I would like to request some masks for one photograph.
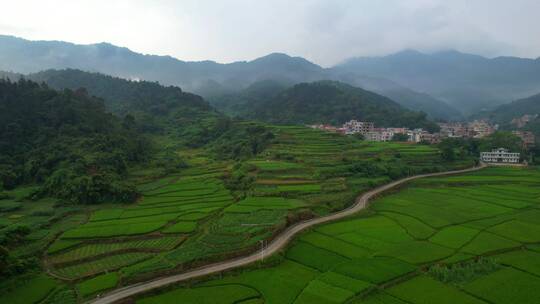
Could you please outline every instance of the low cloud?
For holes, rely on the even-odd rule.
[[[426,52],[453,49],[489,56],[509,55],[529,57],[540,57],[540,27],[540,0],[495,1],[481,0],[470,1],[464,0],[388,0],[382,1],[360,0],[300,0],[296,1],[276,0],[231,0],[227,1],[193,0],[178,1],[122,0],[112,2],[103,0],[83,1],[56,0],[52,6],[50,1],[13,1],[5,4],[0,14],[0,33],[16,35],[31,39],[47,39],[64,40],[80,43],[92,43],[106,41],[145,53],[171,55],[184,60],[213,60],[224,62],[253,59],[271,52],[283,52],[304,57],[327,67],[350,57],[383,55],[406,49],[417,49]]]

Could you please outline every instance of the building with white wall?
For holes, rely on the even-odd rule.
[[[508,149],[501,148],[497,148],[499,149],[495,149],[490,152],[481,152],[481,159],[483,162],[490,163],[519,163],[520,159],[520,153],[515,153],[511,152],[510,153]]]

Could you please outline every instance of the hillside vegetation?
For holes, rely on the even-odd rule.
[[[58,92],[29,81],[12,82],[0,80],[0,188],[11,189],[23,183],[38,183],[43,186],[35,193],[39,196],[51,195],[82,203],[91,203],[107,201],[133,201],[136,197],[136,189],[123,181],[129,164],[143,161],[149,157],[148,142],[129,127],[128,123],[106,112],[103,101],[89,96],[84,90]]]
[[[322,81],[320,82],[298,84],[265,101],[252,104],[253,110],[249,112],[249,117],[274,123],[289,124],[304,124],[327,123],[339,125],[351,119],[374,122],[378,127],[396,127],[425,128],[429,130],[436,130],[438,126],[427,120],[425,113],[413,112],[405,109],[390,99],[368,91],[338,82]]]
[[[215,292],[227,298],[223,303],[240,302],[250,299],[253,303],[370,303],[411,303],[416,304],[437,303],[450,304],[457,303],[486,304],[539,303],[540,297],[536,290],[540,284],[540,223],[538,215],[540,171],[536,169],[489,168],[469,174],[420,179],[399,190],[388,194],[372,202],[369,213],[336,222],[322,225],[304,233],[284,252],[268,259],[263,263],[221,276],[184,284],[173,290],[169,289],[160,294],[139,297],[136,303],[215,303]]]
[[[486,113],[482,113],[478,116],[488,117],[487,118],[496,123],[505,125],[509,125],[512,119],[520,117],[527,114],[531,115],[540,114],[540,94],[536,94],[527,98],[517,100],[505,105],[500,106],[494,110]]]

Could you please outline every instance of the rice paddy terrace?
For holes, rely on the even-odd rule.
[[[2,282],[0,286],[1,294],[12,303],[76,303],[109,289],[164,274],[183,271],[190,268],[254,251],[260,246],[261,241],[270,239],[288,226],[298,221],[327,214],[352,204],[356,194],[405,175],[471,166],[471,160],[446,165],[441,162],[438,150],[429,146],[392,143],[369,143],[341,136],[300,127],[272,127],[277,139],[258,158],[238,163],[212,161],[204,152],[189,153],[189,168],[168,176],[152,180],[140,177],[139,191],[144,194],[138,203],[124,206],[112,204],[95,209],[69,206],[60,207],[56,200],[29,201],[24,198],[31,188],[22,188],[10,193],[10,200],[0,200],[0,226],[3,233],[22,225],[28,226],[31,231],[16,250],[21,256],[31,255],[41,258],[44,272],[13,282]],[[238,190],[227,186],[229,177],[237,171],[245,172],[251,183],[246,189]],[[292,257],[295,252],[305,251],[310,244],[303,240],[292,248],[284,265],[297,263]],[[368,161],[373,164],[366,169],[357,163]],[[232,287],[231,292],[236,293],[237,287]]]
[[[139,298],[136,303],[367,303],[399,304],[449,303],[540,303],[540,170],[498,167],[456,176],[419,179],[378,199],[371,204],[369,212],[341,221],[320,226],[300,236],[287,250],[264,263],[228,274],[193,282]]]

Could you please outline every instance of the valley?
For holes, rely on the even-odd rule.
[[[535,1],[392,1],[193,1],[43,1],[30,0],[3,2],[0,23],[0,303],[13,304],[540,304],[540,43],[539,2]]]

